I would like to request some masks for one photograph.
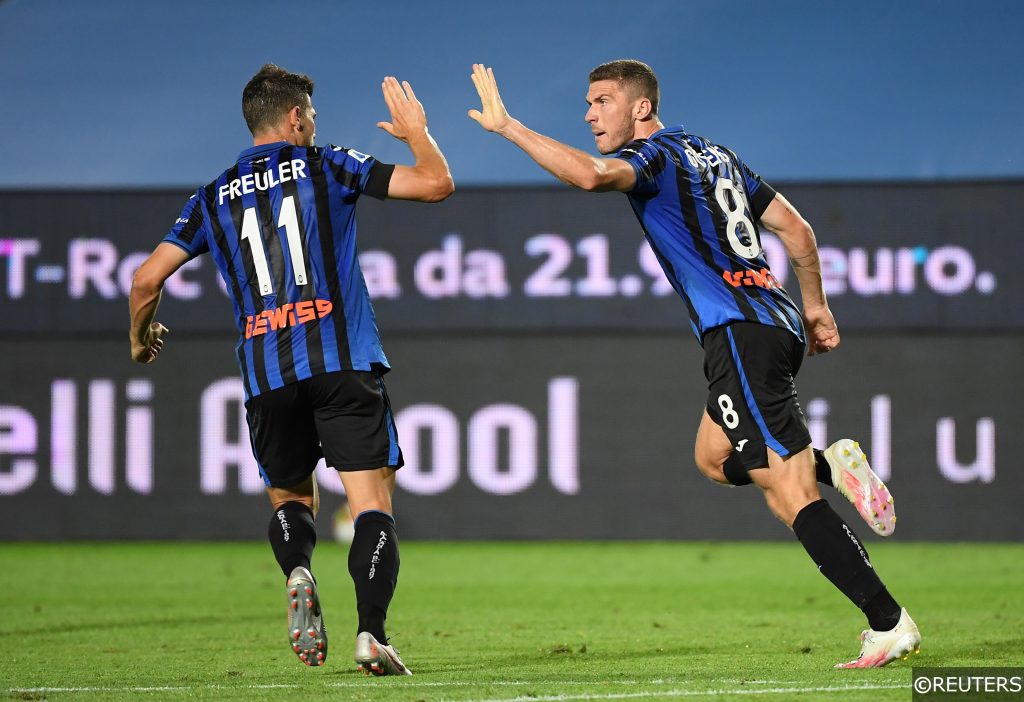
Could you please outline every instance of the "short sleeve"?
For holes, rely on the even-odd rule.
[[[641,197],[651,197],[661,190],[666,162],[665,154],[653,142],[642,139],[630,143],[617,153],[616,157],[627,161],[634,169],[636,176],[636,183],[630,194]]]
[[[163,241],[176,245],[184,250],[193,258],[209,251],[208,240],[204,232],[204,214],[200,196],[197,191],[186,203],[180,215]]]
[[[389,183],[394,169],[393,165],[379,162],[370,155],[340,146],[330,145],[324,149],[324,158],[336,180],[354,196],[363,193],[379,199],[386,197]]]
[[[756,173],[737,159],[743,177],[746,190],[755,218],[759,219],[774,199],[776,191]]]

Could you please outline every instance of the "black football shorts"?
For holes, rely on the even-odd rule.
[[[785,329],[750,322],[738,322],[709,330],[703,340],[705,354],[704,370],[709,386],[707,413],[725,432],[746,470],[768,466],[768,447],[783,457],[799,452],[812,443],[804,415],[798,401],[794,380],[803,360],[806,346],[803,341]]]
[[[255,396],[246,402],[247,418],[253,450],[265,483],[269,486],[287,488],[302,482],[313,472],[320,458],[324,457],[328,466],[341,471],[355,471],[386,467],[400,468],[404,463],[398,442],[397,431],[383,379],[378,372],[347,370],[322,374]]]

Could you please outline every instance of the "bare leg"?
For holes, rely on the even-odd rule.
[[[769,468],[750,470],[751,479],[762,489],[769,508],[775,516],[791,528],[797,515],[806,505],[821,499],[816,479],[814,457],[811,447],[809,446],[801,451],[784,458],[769,449]]]
[[[723,466],[734,450],[733,446],[722,428],[712,420],[705,408],[697,433],[694,452],[694,457],[697,468],[704,476],[717,483],[724,485],[731,485],[724,473]]]

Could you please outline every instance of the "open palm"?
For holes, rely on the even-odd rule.
[[[473,72],[471,77],[481,100],[481,110],[472,109],[468,111],[468,116],[480,124],[484,129],[494,132],[500,131],[510,122],[510,117],[502,101],[496,82],[492,68],[488,68],[481,64],[473,64]]]

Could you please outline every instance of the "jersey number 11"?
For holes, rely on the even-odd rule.
[[[283,198],[277,226],[284,229],[296,285],[304,287],[307,278],[302,248],[303,238],[299,227],[293,194]],[[258,285],[261,295],[273,294],[273,288],[263,240],[255,207],[244,209],[241,231],[241,240],[248,239],[256,272]]]

